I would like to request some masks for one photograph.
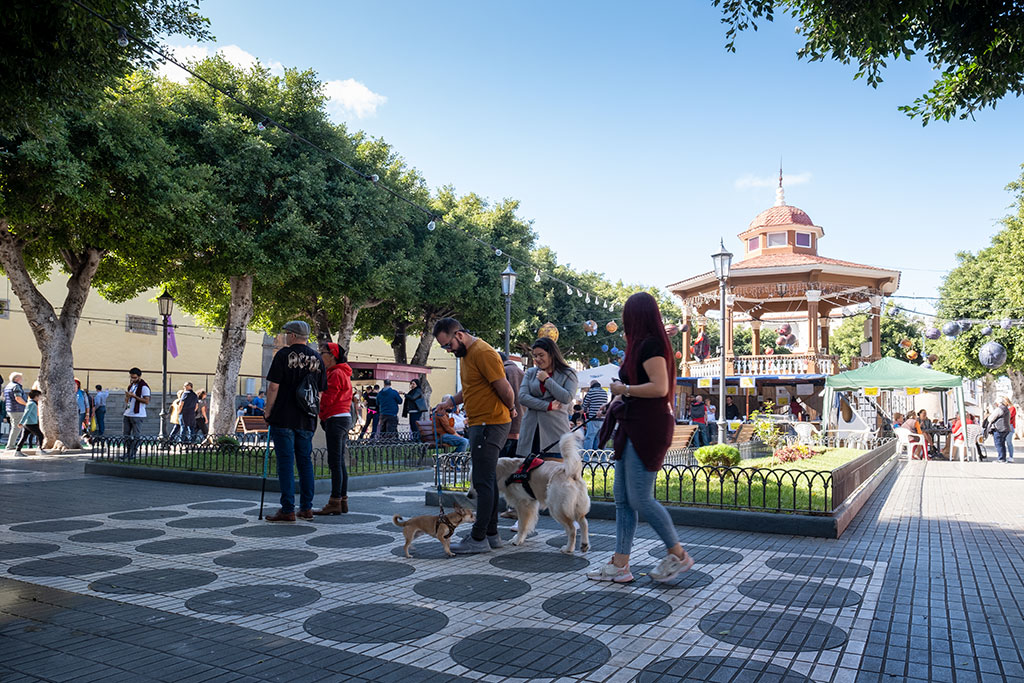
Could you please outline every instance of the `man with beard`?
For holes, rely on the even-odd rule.
[[[498,532],[498,489],[496,477],[497,460],[508,436],[512,419],[516,416],[515,393],[506,376],[501,357],[489,344],[473,336],[455,318],[442,318],[433,327],[433,335],[442,348],[461,359],[460,376],[464,388],[451,399],[444,400],[441,406],[454,408],[460,403],[465,403],[468,426],[467,434],[472,466],[472,483],[477,495],[477,518],[470,535],[450,548],[456,555],[487,552],[502,545]]]

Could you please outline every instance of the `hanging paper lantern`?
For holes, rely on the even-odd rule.
[[[773,355],[774,353],[774,349],[770,347],[769,347],[764,350],[765,355]]]
[[[980,330],[981,335],[986,336],[990,336],[993,332],[993,328],[987,325],[983,327]]]
[[[678,360],[682,359],[683,355],[681,351],[676,351],[675,354],[675,358]]]
[[[621,349],[617,352],[620,357],[624,357],[626,353],[625,350]]]
[[[903,338],[905,339],[901,340],[900,345],[905,348],[911,348],[913,344],[909,339]]]
[[[925,330],[924,334],[927,339],[932,340],[937,340],[941,336],[941,332],[938,328],[930,327]]]
[[[538,331],[538,338],[548,338],[555,342],[557,342],[559,335],[558,329],[552,322],[547,322],[540,327]]]
[[[917,358],[919,354],[916,350],[912,349],[910,349],[907,353],[907,357],[911,360],[913,360]]]
[[[618,351],[617,347],[613,347],[610,349],[610,353],[614,355],[618,355]]]
[[[961,332],[966,332],[973,328],[973,323],[969,321],[960,321]]]
[[[599,359],[595,358],[591,358],[593,359],[590,359],[590,365],[593,367],[597,367],[600,363]]]
[[[665,325],[665,329],[667,336],[671,337],[675,336],[679,331],[679,327],[676,324],[670,323]]]
[[[608,333],[614,333],[619,329],[617,324],[614,320],[608,322],[605,327],[605,328]]]
[[[591,336],[596,334],[597,328],[597,323],[592,320],[587,320],[584,324],[584,329],[587,336]]]
[[[979,351],[979,362],[985,367],[989,369],[995,369],[1001,367],[1007,361],[1007,351],[999,342],[991,341],[983,345]]]
[[[788,336],[792,330],[790,324],[784,323],[778,328],[778,332],[780,336]]]
[[[942,329],[942,333],[948,337],[953,338],[957,336],[961,332],[961,328],[959,323],[955,321],[950,321],[945,324]]]
[[[602,352],[608,353],[607,352],[609,351],[609,347],[607,344],[603,344],[601,347]]]
[[[1007,330],[1011,328],[1012,326],[1012,320],[1008,319],[1005,319],[1001,321],[1000,325],[1002,329]]]

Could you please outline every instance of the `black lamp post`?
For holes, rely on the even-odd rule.
[[[720,283],[720,367],[719,410],[717,418],[718,434],[718,444],[725,444],[727,425],[725,418],[726,374],[725,342],[726,328],[726,288],[733,255],[724,248],[724,241],[721,241],[721,250],[712,256],[715,274]]]
[[[511,266],[510,259],[506,268],[501,274],[502,292],[505,297],[506,306],[504,350],[507,356],[510,354],[510,316],[511,298],[514,292],[516,283],[517,275]]]
[[[166,437],[166,429],[165,425],[166,407],[167,385],[167,355],[168,351],[167,347],[169,318],[173,310],[174,298],[165,290],[157,299],[160,314],[162,319],[163,335],[162,377],[161,409],[160,414],[159,437],[161,443]]]

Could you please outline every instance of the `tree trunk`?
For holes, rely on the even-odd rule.
[[[59,315],[35,285],[27,269],[23,252],[26,242],[11,233],[6,219],[0,218],[0,261],[30,325],[36,343],[41,355],[39,381],[43,396],[40,406],[40,425],[45,437],[43,447],[52,447],[58,439],[68,448],[80,448],[80,427],[75,392],[72,344],[82,312],[90,290],[92,280],[103,257],[103,250],[88,248],[76,253],[66,252],[61,254],[70,273],[67,283],[67,293]]]
[[[394,323],[395,332],[391,344],[396,364],[408,364],[408,359],[406,346],[407,340],[407,329],[411,323],[397,319]]]
[[[410,363],[414,365],[426,366],[431,347],[434,342],[434,338],[432,333],[434,324],[438,318],[431,316],[425,318],[422,332],[417,346]],[[430,405],[430,401],[432,390],[427,374],[425,374],[420,377],[421,383],[421,387],[427,404]]]
[[[329,342],[332,338],[329,316],[325,310],[317,304],[309,312],[314,324],[314,335],[318,342]]]
[[[342,312],[340,318],[337,343],[348,351],[351,351],[351,342],[354,335],[357,316],[362,309],[374,307],[382,303],[380,300],[371,300],[358,304],[354,303],[349,297],[342,297]]]
[[[1011,382],[1012,398],[1013,402],[1018,405],[1024,402],[1024,372],[1013,370],[1007,370],[1007,376]]]
[[[238,377],[245,348],[246,335],[254,310],[253,294],[253,277],[249,275],[229,277],[231,297],[227,317],[222,334],[222,339],[211,390],[210,435],[234,434],[235,411]]]

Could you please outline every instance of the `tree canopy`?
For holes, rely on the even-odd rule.
[[[890,357],[917,364],[923,363],[921,334],[924,326],[921,321],[900,310],[891,303],[883,313],[880,322],[880,357]],[[849,367],[852,359],[861,356],[860,344],[870,339],[870,314],[862,313],[845,319],[830,333],[829,342],[831,353],[837,355],[841,366]],[[907,356],[910,349],[918,352],[918,357],[912,360]],[[901,343],[907,339],[911,344],[907,348]]]

